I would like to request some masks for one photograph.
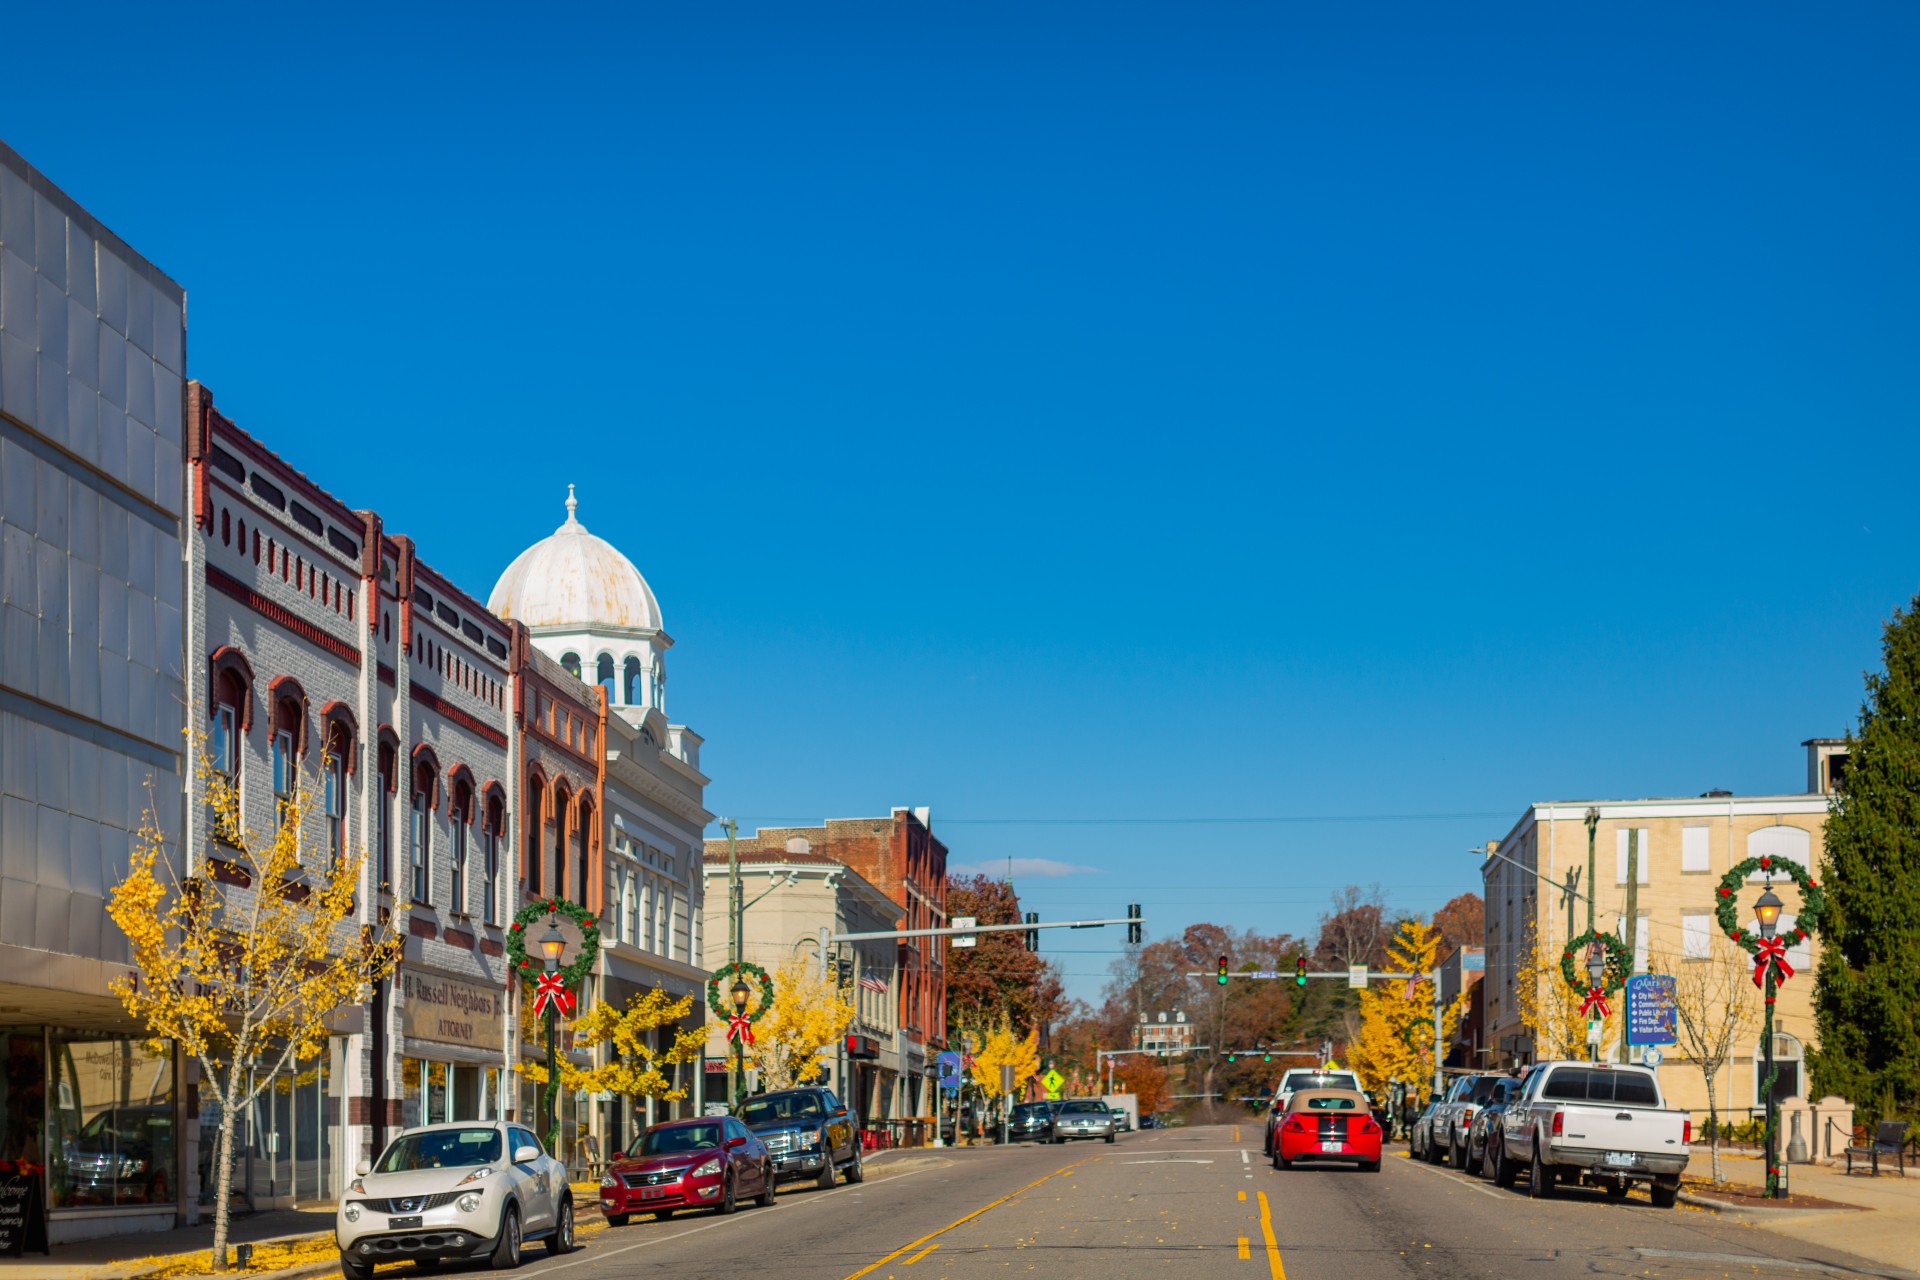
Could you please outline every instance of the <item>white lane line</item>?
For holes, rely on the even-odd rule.
[[[1192,1164],[1210,1164],[1215,1162],[1208,1159],[1163,1158],[1159,1159],[1136,1160],[1123,1162],[1130,1165],[1167,1164],[1187,1163]]]
[[[1243,1165],[1251,1164],[1248,1150],[1242,1149],[1240,1152],[1241,1161]]]
[[[1472,1180],[1448,1170],[1419,1161],[1409,1159],[1409,1164],[1493,1198],[1510,1201],[1514,1197],[1507,1193],[1487,1186],[1476,1180]]]

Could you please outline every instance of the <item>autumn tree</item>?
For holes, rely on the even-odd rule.
[[[691,1014],[695,998],[690,994],[675,1000],[658,987],[629,998],[624,1008],[603,1001],[595,1003],[571,1024],[576,1048],[591,1050],[606,1045],[605,1062],[584,1069],[562,1056],[559,1060],[560,1084],[565,1090],[614,1093],[638,1100],[678,1101],[687,1097],[688,1087],[674,1085],[672,1068],[702,1058],[706,1036],[704,1028],[678,1025]],[[518,1065],[526,1078],[543,1087],[547,1082],[545,1063],[529,1061]],[[665,1027],[668,1032],[664,1046],[655,1047],[656,1032]]]
[[[1759,1031],[1758,1006],[1751,992],[1749,963],[1743,950],[1716,932],[1710,933],[1708,956],[1683,959],[1656,952],[1649,955],[1652,971],[1673,975],[1678,1051],[1673,1064],[1685,1061],[1703,1074],[1709,1111],[1708,1135],[1712,1178],[1717,1183],[1723,1179],[1720,1158],[1720,1124],[1717,1107],[1718,1079],[1740,1045],[1751,1043]]]
[[[1463,947],[1478,947],[1484,945],[1485,917],[1484,903],[1478,894],[1467,892],[1454,897],[1434,913],[1433,926],[1439,930],[1443,941],[1443,955]]]
[[[1013,1093],[1017,1094],[1039,1070],[1039,1054],[1036,1034],[1030,1032],[1023,1034],[1016,1032],[1009,1022],[986,1032],[981,1047],[973,1054],[972,1081],[981,1092],[990,1098],[999,1098],[1010,1091],[1002,1089],[1002,1066],[1012,1067]]]
[[[1114,1071],[1114,1081],[1119,1091],[1135,1094],[1137,1110],[1141,1117],[1158,1113],[1166,1107],[1170,1094],[1168,1069],[1164,1064],[1147,1055],[1132,1055],[1122,1059]]]
[[[952,1031],[984,1031],[1006,1020],[1021,1034],[1039,1028],[1056,1012],[1062,995],[1058,979],[1038,954],[1028,951],[1018,931],[977,934],[973,948],[949,947],[946,957],[947,973],[946,997],[948,1022]],[[972,917],[981,925],[1018,923],[1023,919],[1019,898],[1010,881],[978,875],[950,879],[947,892],[948,917]]]
[[[1434,1019],[1435,985],[1431,978],[1374,983],[1358,993],[1360,1032],[1348,1048],[1347,1062],[1368,1090],[1383,1096],[1396,1080],[1417,1091],[1433,1079],[1435,1068]],[[1443,938],[1439,929],[1404,919],[1386,949],[1387,971],[1426,974],[1434,970]],[[1464,990],[1442,1013],[1441,1042],[1446,1043],[1454,1033],[1470,994]]]
[[[295,769],[291,794],[279,800],[272,829],[258,832],[247,826],[236,783],[212,765],[203,740],[191,739],[197,795],[205,798],[217,838],[181,872],[149,807],[135,836],[127,875],[109,894],[107,913],[129,941],[133,973],[115,979],[110,987],[149,1034],[151,1051],[164,1054],[169,1039],[200,1064],[199,1094],[219,1105],[220,1125],[211,1159],[214,1269],[227,1270],[235,1123],[288,1068],[317,1059],[327,1043],[329,1014],[365,1000],[373,985],[391,974],[400,957],[404,903],[381,923],[355,912],[365,853],[351,850],[336,857],[326,849],[315,802],[326,760],[316,774]]]
[[[833,979],[822,970],[818,957],[808,952],[794,952],[773,973],[774,999],[770,1011],[753,1026],[754,1042],[744,1050],[749,1063],[758,1070],[761,1089],[789,1088],[816,1080],[822,1071],[821,1051],[836,1044],[855,1018],[855,1007]]]
[[[1516,1013],[1533,1038],[1535,1060],[1586,1058],[1588,1017],[1582,1011],[1585,991],[1572,988],[1564,981],[1560,953],[1549,940],[1543,940],[1532,926],[1528,926],[1516,965],[1514,982]],[[1624,1013],[1624,991],[1608,997],[1609,1011],[1602,1021],[1601,1040],[1604,1045],[1618,1035]],[[1584,967],[1584,956],[1575,958]]]

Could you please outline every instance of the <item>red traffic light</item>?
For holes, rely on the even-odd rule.
[[[1228,970],[1229,962],[1227,956],[1221,956],[1218,961],[1217,972],[1217,982],[1224,987],[1228,982]]]
[[[1303,956],[1296,959],[1296,986],[1305,987],[1307,982],[1307,959]]]

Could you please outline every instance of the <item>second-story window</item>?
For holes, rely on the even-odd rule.
[[[272,743],[272,767],[275,810],[275,831],[277,835],[284,829],[293,800],[296,783],[294,761],[293,734],[285,729],[276,729]]]
[[[416,906],[430,905],[430,882],[431,788],[433,779],[426,765],[417,767],[411,799],[411,820],[409,846],[410,900]]]
[[[343,754],[336,752],[328,755],[323,782],[323,801],[326,820],[326,849],[331,866],[337,867],[346,855],[346,764]]]
[[[501,834],[504,824],[503,807],[498,795],[488,795],[485,806],[485,817],[482,828],[482,894],[481,915],[484,922],[490,924],[499,923],[498,888]]]
[[[463,778],[453,787],[453,798],[450,813],[450,883],[449,906],[452,911],[464,913],[467,909],[469,838],[468,824],[472,810],[473,800],[471,784]]]

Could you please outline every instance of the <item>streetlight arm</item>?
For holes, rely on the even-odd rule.
[[[1484,849],[1475,849],[1471,852],[1502,861],[1525,872],[1580,901],[1592,901],[1587,895],[1582,894],[1572,887],[1572,881],[1562,884],[1515,860],[1495,851]]]

